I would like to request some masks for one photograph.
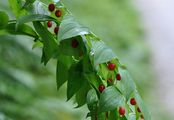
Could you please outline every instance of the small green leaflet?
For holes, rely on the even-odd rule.
[[[93,41],[92,42],[91,54],[90,52],[91,56],[94,56],[94,66],[99,65],[97,64],[105,63],[112,60],[116,58],[116,56],[114,52],[107,46],[106,45],[105,43],[101,41],[95,41],[97,40]]]
[[[103,91],[103,92],[100,97],[99,104],[99,112],[104,112],[116,109],[120,105],[123,103],[124,99],[124,98],[121,94],[117,89],[116,87],[112,86],[108,87]]]
[[[51,17],[46,15],[36,14],[31,14],[33,15],[28,15],[20,17],[17,21],[16,25],[17,29],[19,25],[22,24],[35,21],[40,21],[38,22],[45,21],[53,21],[57,22],[57,20]]]
[[[58,48],[58,46],[54,37],[40,22],[33,22],[33,24],[37,32],[40,36],[42,40],[44,45],[43,50],[43,54],[44,56],[42,60],[44,62],[45,66],[46,64],[50,59]]]
[[[121,76],[121,80],[117,82],[117,86],[116,84],[117,87],[122,93],[126,98],[127,101],[135,90],[136,88],[136,87],[134,82],[129,74],[129,73],[126,69],[120,68],[118,69],[120,70],[118,70]]]
[[[25,24],[19,25],[17,30],[15,29],[16,23],[11,23],[7,25],[4,29],[5,31],[11,34],[18,35],[26,35],[31,37],[35,37],[33,38],[38,39],[38,35],[37,34],[33,29],[33,28],[28,25]]]
[[[70,38],[80,35],[82,35],[89,34],[90,32],[88,28],[86,27],[84,27],[78,23],[72,15],[68,15],[64,16],[64,17],[60,25],[60,30],[58,34],[58,37],[59,41]]]

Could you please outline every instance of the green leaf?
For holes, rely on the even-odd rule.
[[[77,92],[83,87],[85,86],[86,83],[87,85],[87,80],[85,78],[83,74],[83,67],[81,61],[77,63],[73,65],[72,65],[69,71],[68,79],[67,88],[67,100],[68,100]]]
[[[120,70],[118,70],[121,76],[121,80],[117,82],[117,87],[126,98],[127,101],[135,90],[136,88],[136,87],[134,82],[131,77],[129,73],[126,69],[120,68],[118,69]]]
[[[33,22],[33,24],[38,34],[39,34],[43,41],[44,47],[43,46],[44,58],[44,63],[46,66],[46,64],[53,55],[57,49],[57,47],[58,47],[54,37],[40,22]]]
[[[97,64],[105,63],[112,60],[116,58],[116,56],[114,52],[107,46],[106,45],[104,42],[100,41],[92,41],[92,43],[91,56],[94,56],[94,66],[99,65]]]
[[[31,14],[39,14],[46,15],[50,15],[50,12],[48,10],[48,4],[46,4],[40,1],[41,0],[37,0],[33,3],[31,3],[35,0],[27,0],[23,7],[23,8],[29,12]]]
[[[38,21],[42,22],[43,21],[53,21],[57,22],[57,20],[47,15],[35,14],[31,14],[33,15],[28,15],[20,17],[17,21],[16,25],[17,27],[21,24],[28,23],[29,22]]]
[[[134,93],[137,104],[142,112],[144,116],[144,119],[147,120],[151,120],[151,118],[150,114],[147,109],[145,105],[142,100],[141,96],[139,95],[138,91],[134,91],[136,92]]]
[[[19,29],[16,30],[15,28],[16,24],[15,23],[11,23],[7,25],[5,29],[5,31],[11,34],[18,35],[26,35],[31,37],[35,37],[33,38],[38,39],[38,35],[37,34],[33,29],[33,28],[28,25],[24,24],[18,26]]]
[[[95,109],[96,105],[98,101],[97,93],[96,93],[95,89],[92,89],[88,91],[87,96],[87,101],[88,109],[91,110]]]
[[[76,108],[83,106],[86,102],[87,98],[87,94],[89,90],[89,84],[86,84],[82,87],[81,88],[76,94],[76,100],[77,104],[78,104]]]
[[[63,41],[61,41],[59,47],[58,45],[59,49],[58,51],[60,55],[61,54],[62,54],[70,56],[74,56],[79,57],[80,55],[81,49],[80,44],[76,47],[78,48],[72,48],[71,43],[73,39],[74,38],[69,38],[71,39],[67,39]],[[81,43],[81,39],[80,36],[79,36],[75,38],[79,43]]]
[[[81,35],[89,34],[90,32],[88,28],[84,27],[76,21],[72,15],[66,15],[63,19],[60,25],[60,30],[58,34],[58,38],[60,41],[66,39],[71,38],[76,36]]]
[[[117,89],[113,86],[109,87],[107,87],[103,92],[100,97],[99,104],[99,112],[104,112],[116,109],[119,105],[121,105],[124,100],[124,98]]]
[[[92,73],[85,73],[84,75],[86,79],[90,82],[93,87],[97,90],[100,84],[103,84],[100,78],[95,72],[90,72]]]
[[[59,56],[57,63],[56,80],[57,78],[57,89],[59,89],[68,79],[68,71],[72,63],[72,57],[68,56],[60,55]]]
[[[9,2],[9,4],[15,16],[18,18],[19,16],[26,15],[26,11],[23,9],[22,8],[22,0],[8,0]]]
[[[0,29],[6,27],[8,23],[9,18],[6,12],[2,11],[0,11]]]

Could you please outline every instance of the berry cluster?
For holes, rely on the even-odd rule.
[[[48,9],[50,12],[54,12],[55,11],[55,16],[59,18],[60,17],[62,16],[62,11],[58,9],[59,10],[55,10],[56,7],[54,7],[56,6],[52,3],[48,5]],[[54,33],[57,35],[59,30],[59,26],[56,26],[54,29]],[[52,27],[52,21],[48,21],[47,23],[47,27],[50,28]]]
[[[113,63],[109,62],[107,65],[108,70],[112,72],[113,71],[116,69],[116,65]],[[102,93],[105,88],[105,86],[104,85],[100,85],[98,88],[99,92]],[[110,78],[107,78],[107,81],[109,85],[112,85],[113,84],[113,80],[112,77],[108,77]],[[115,78],[116,78],[117,81],[120,81],[121,79],[121,75],[118,73],[117,73]],[[103,88],[103,86],[104,86],[104,87]]]
[[[60,17],[62,16],[62,11],[59,9],[56,10],[56,8],[54,4],[52,3],[48,5],[48,9],[50,12],[54,12],[55,10],[55,16],[59,18]],[[78,39],[77,41],[74,37],[74,39],[72,39],[71,44],[72,49],[73,48],[77,48],[79,44]],[[59,26],[56,26],[54,29],[54,33],[57,35],[59,31]],[[47,27],[50,28],[51,28],[53,24],[52,21],[48,21],[47,23]],[[81,56],[81,55],[80,54],[80,56]]]
[[[130,100],[130,104],[136,107],[137,112],[141,114],[141,115],[140,116],[141,119],[144,119],[143,113],[142,115],[141,113],[141,109],[137,106],[137,102],[136,102],[135,98],[131,98]]]

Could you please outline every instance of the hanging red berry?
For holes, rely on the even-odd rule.
[[[141,112],[141,111],[139,107],[138,106],[137,110],[140,114]]]
[[[49,4],[48,9],[51,13],[53,11],[55,10],[55,5],[53,4]]]
[[[100,93],[102,93],[105,88],[106,87],[102,84],[101,84],[98,89],[99,89]]]
[[[136,101],[135,98],[131,98],[130,101],[131,106],[132,105],[136,105]]]
[[[119,82],[121,80],[121,76],[118,72],[118,74],[116,74],[116,78]]]
[[[123,116],[125,115],[125,111],[126,112],[124,107],[119,107],[119,114]]]
[[[55,14],[57,17],[61,17],[62,13],[61,10],[57,10],[56,9]]]
[[[73,48],[77,48],[79,44],[79,42],[75,39],[74,38],[71,42],[72,49]]]
[[[52,26],[52,21],[48,21],[47,24],[47,25],[50,29]]]
[[[114,70],[116,66],[114,63],[108,63],[108,66],[107,66],[109,70]]]
[[[58,26],[54,28],[54,32],[57,36],[59,29],[59,27]]]

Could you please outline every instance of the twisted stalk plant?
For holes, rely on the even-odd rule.
[[[41,62],[46,65],[51,58],[56,59],[57,61],[57,69],[56,73],[57,77],[57,90],[67,81],[67,100],[70,100],[74,96],[77,106],[75,107],[80,107],[87,103],[89,111],[86,117],[91,117],[91,120],[136,120],[141,119],[150,120],[150,116],[137,90],[136,86],[134,82],[131,78],[125,66],[121,64],[119,60],[113,51],[99,38],[86,27],[78,23],[69,10],[64,6],[62,2],[54,2],[50,0],[45,1],[41,0],[9,0],[10,6],[16,18],[15,20],[10,20],[6,12],[1,11],[0,14],[1,17],[0,22],[0,30],[6,33],[17,35],[25,35],[34,38],[35,44],[34,42],[33,48],[42,47],[42,53]]]

